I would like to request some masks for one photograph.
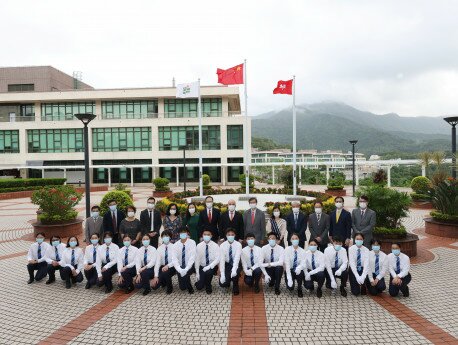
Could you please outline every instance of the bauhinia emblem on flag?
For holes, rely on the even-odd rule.
[[[279,82],[278,80],[277,87],[273,90],[273,94],[287,94],[292,95],[293,81],[294,80],[290,80],[284,81],[280,80]]]
[[[244,64],[240,64],[240,65],[235,66],[226,70],[220,69],[218,68],[216,74],[217,72],[218,78],[218,83],[220,83],[226,85],[244,84],[243,72]]]
[[[193,83],[177,84],[176,89],[176,98],[198,98],[199,94],[199,82],[191,82]]]

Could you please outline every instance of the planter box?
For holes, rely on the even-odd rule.
[[[417,242],[419,239],[417,235],[409,233],[408,232],[406,238],[397,239],[378,237],[381,242],[381,250],[387,254],[391,253],[391,247],[393,243],[399,243],[401,248],[401,252],[402,252],[410,257],[415,257],[417,254]]]
[[[173,192],[171,191],[154,191],[153,194],[154,197],[162,198],[167,197],[169,197],[173,195]]]
[[[412,201],[410,208],[421,209],[432,209],[434,208],[431,202],[429,201],[422,201],[418,200],[416,201]]]
[[[46,239],[54,235],[58,235],[62,238],[67,238],[71,236],[80,236],[83,234],[83,230],[82,226],[83,220],[81,219],[75,219],[74,221],[63,224],[43,224],[39,222],[32,223],[34,230],[35,235],[40,232],[44,232]]]
[[[346,190],[344,189],[327,189],[326,188],[325,193],[335,197],[340,196],[346,196]]]
[[[458,238],[458,224],[450,223],[443,222],[435,220],[432,218],[425,218],[425,232],[431,235],[449,238]]]

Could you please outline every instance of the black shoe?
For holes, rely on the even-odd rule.
[[[347,297],[347,292],[345,288],[346,287],[341,286],[340,288],[341,296],[346,297]]]
[[[279,289],[275,289],[275,293],[276,295],[280,295],[280,290]]]
[[[361,289],[361,295],[367,295],[367,291],[365,286],[362,286]]]
[[[134,289],[134,287],[133,286],[129,286],[126,290],[126,294],[127,294],[131,293]]]
[[[260,287],[259,286],[255,286],[254,289],[254,291],[256,294],[260,292]]]
[[[194,292],[194,290],[191,286],[190,288],[189,286],[188,291],[189,294],[193,294]]]
[[[298,290],[298,296],[299,298],[303,298],[303,293],[302,289],[300,290]]]
[[[272,281],[270,282],[269,283],[269,287],[272,287],[276,284],[274,283],[276,282]]]
[[[51,284],[55,282],[55,279],[48,279],[45,284],[47,285]]]
[[[235,291],[233,291],[233,295],[235,296],[239,295],[239,291],[237,290]]]
[[[69,289],[71,288],[71,284],[70,280],[66,280],[66,288]]]
[[[34,278],[30,278],[27,283],[28,284],[30,284],[34,282]]]
[[[85,286],[85,289],[90,289],[91,287],[91,285],[88,281]]]
[[[167,288],[166,293],[167,294],[171,294],[173,292],[173,288],[171,287],[172,288]]]
[[[77,278],[73,277],[71,279],[72,284],[75,285],[76,285],[76,279]]]
[[[212,292],[212,288],[210,287],[211,288],[207,288],[206,291],[207,294],[211,294]]]
[[[317,288],[317,290],[316,294],[318,298],[321,298],[322,296],[322,289],[321,288]]]
[[[145,289],[142,294],[144,296],[145,296],[149,294],[151,290],[147,289]]]
[[[402,291],[404,297],[409,297],[410,293],[409,292],[409,288],[407,285],[404,290],[405,291]]]
[[[112,292],[113,288],[111,286],[110,288],[106,288],[105,290],[105,294],[106,292],[107,294]]]

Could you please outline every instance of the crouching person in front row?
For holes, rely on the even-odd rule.
[[[387,256],[389,272],[390,272],[389,294],[393,297],[397,296],[400,290],[405,298],[409,296],[409,289],[408,285],[411,281],[410,268],[410,260],[408,256],[401,252],[399,243],[392,243],[392,253]]]
[[[305,255],[304,263],[302,268],[304,271],[305,281],[304,285],[311,293],[314,289],[314,282],[318,283],[317,284],[317,289],[316,294],[318,298],[322,298],[322,287],[324,283],[325,279],[325,263],[324,254],[318,250],[318,242],[313,239],[309,241],[308,250]]]
[[[66,287],[67,289],[71,288],[72,283],[74,286],[78,281],[78,283],[83,281],[83,274],[82,272],[83,268],[84,256],[83,251],[79,247],[79,243],[77,237],[70,237],[68,241],[66,250],[64,252],[61,260],[58,264],[62,267],[60,273],[61,279],[65,281]]]
[[[151,281],[151,287],[155,290],[160,287],[167,288],[166,293],[170,295],[173,291],[172,277],[176,274],[173,261],[173,245],[170,241],[172,233],[165,229],[161,234],[161,238],[162,244],[158,247],[157,252],[157,257],[155,266],[154,271],[154,277]]]
[[[379,249],[382,247],[380,241],[373,239],[371,242],[371,247],[372,249],[369,254],[369,260],[370,270],[366,279],[366,285],[367,289],[371,295],[378,295],[386,289],[385,276],[387,269],[387,255]]]
[[[220,249],[218,245],[212,240],[212,232],[209,230],[203,230],[203,241],[198,244],[196,248],[196,258],[195,262],[196,280],[195,286],[198,290],[202,290],[205,286],[206,293],[211,295],[212,291],[212,280],[215,273],[217,267],[220,261]]]
[[[135,287],[138,289],[144,288],[143,295],[145,296],[149,294],[151,290],[150,281],[154,275],[154,267],[156,263],[157,257],[157,253],[156,248],[150,245],[150,236],[145,234],[142,238],[142,245],[137,253],[136,264],[136,269],[137,275],[135,279]]]
[[[90,242],[91,244],[86,247],[84,257],[84,263],[83,261],[84,269],[84,274],[86,278],[87,282],[85,288],[88,289],[97,284],[97,272],[96,265],[99,248],[100,241],[99,236],[96,232],[90,236]]]
[[[122,239],[124,245],[119,251],[117,260],[118,278],[118,287],[124,289],[126,293],[131,293],[134,289],[134,285],[133,280],[136,275],[136,256],[139,249],[132,245],[131,244],[131,239],[129,235],[124,235]]]
[[[262,251],[264,264],[263,265],[266,271],[265,280],[266,284],[269,283],[269,287],[275,286],[275,294],[278,295],[280,294],[280,287],[281,279],[283,274],[284,252],[284,248],[277,244],[278,238],[275,232],[270,232],[268,235],[268,244],[262,247]]]
[[[220,287],[229,287],[232,281],[232,291],[235,296],[239,294],[240,261],[242,249],[241,243],[235,240],[235,236],[236,234],[234,229],[228,228],[226,232],[226,239],[220,246],[220,265],[219,267],[221,276],[220,277]]]
[[[336,291],[337,287],[337,278],[340,278],[341,282],[340,288],[340,292],[343,297],[347,296],[346,286],[348,278],[348,262],[347,253],[346,249],[342,246],[344,242],[336,235],[333,239],[333,245],[326,248],[324,252],[326,269],[325,271],[326,281],[326,286],[328,289],[332,289],[332,291]]]
[[[360,233],[356,233],[354,240],[355,244],[349,248],[349,276],[350,286],[352,294],[356,296],[360,295],[366,295],[367,291],[365,283],[369,270],[369,249],[363,246],[364,240],[364,235]]]
[[[299,247],[299,237],[296,233],[291,236],[291,243],[293,244],[285,249],[285,278],[287,286],[290,291],[293,291],[295,283],[297,282],[298,297],[303,297],[302,284],[304,279],[304,275],[303,271],[301,267],[305,259],[305,250]]]
[[[50,246],[48,243],[44,242],[45,237],[45,233],[38,233],[35,238],[35,242],[30,247],[27,256],[28,261],[27,268],[29,275],[28,285],[35,281],[39,281],[43,279],[47,274],[47,270],[46,253]],[[35,274],[35,270],[37,273]]]
[[[46,257],[48,277],[46,284],[51,284],[55,282],[55,272],[61,269],[60,262],[64,252],[66,248],[65,244],[61,243],[61,239],[60,236],[53,235],[50,240],[51,244],[46,253]]]
[[[105,293],[110,293],[113,289],[112,279],[113,275],[117,272],[117,263],[119,252],[119,246],[112,242],[113,236],[112,232],[105,232],[103,238],[104,244],[99,247],[96,263],[96,267],[98,278],[98,287],[105,285]]]
[[[196,253],[196,245],[195,241],[189,238],[189,230],[183,227],[180,230],[179,236],[180,240],[174,243],[173,248],[174,253],[173,257],[175,270],[178,274],[178,279],[179,287],[181,291],[188,290],[188,294],[193,294],[194,290],[191,283],[190,277],[195,271],[194,265],[195,261]]]
[[[243,270],[245,274],[244,277],[244,283],[250,287],[254,287],[255,294],[260,292],[259,282],[263,273],[266,274],[263,264],[262,249],[254,244],[256,239],[254,233],[248,233],[245,237],[247,244],[247,246],[242,249],[241,260]]]

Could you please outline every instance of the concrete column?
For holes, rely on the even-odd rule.
[[[164,106],[164,100],[163,98],[159,98],[158,101],[158,118],[164,118],[165,107]]]
[[[130,170],[131,174],[131,182],[130,184],[132,188],[134,185],[134,170],[131,166]]]
[[[63,170],[64,178],[67,179],[67,170],[65,167]],[[64,185],[67,185],[67,181],[66,182],[65,180]]]
[[[27,130],[24,128],[20,128],[19,131],[19,151],[22,156],[26,157],[28,152],[28,145]]]
[[[151,169],[152,167],[152,179],[154,180],[156,177],[156,168],[152,166]]]
[[[100,100],[96,100],[95,103],[95,113],[93,114],[97,115],[97,118],[95,119],[102,119],[102,109],[101,102]]]
[[[107,168],[108,170],[108,186],[111,187],[111,168]]]
[[[422,176],[425,177],[426,177],[426,166],[424,165],[421,166],[422,172]]]
[[[41,169],[42,171],[42,178],[45,178],[45,169]]]
[[[297,167],[299,168],[299,179],[298,184],[301,185],[302,183],[302,166]]]
[[[275,182],[275,166],[272,166],[272,183],[274,186]]]
[[[225,186],[227,185],[228,173],[228,167],[226,166],[221,166],[221,181],[223,186]]]
[[[178,188],[179,184],[179,168],[177,165],[176,170],[176,185]]]
[[[41,103],[37,102],[35,104],[34,102],[35,119],[36,122],[41,122]]]
[[[330,176],[329,165],[326,165],[326,184],[330,183],[329,182]]]
[[[388,166],[387,169],[387,186],[390,187],[391,187],[391,166]]]

